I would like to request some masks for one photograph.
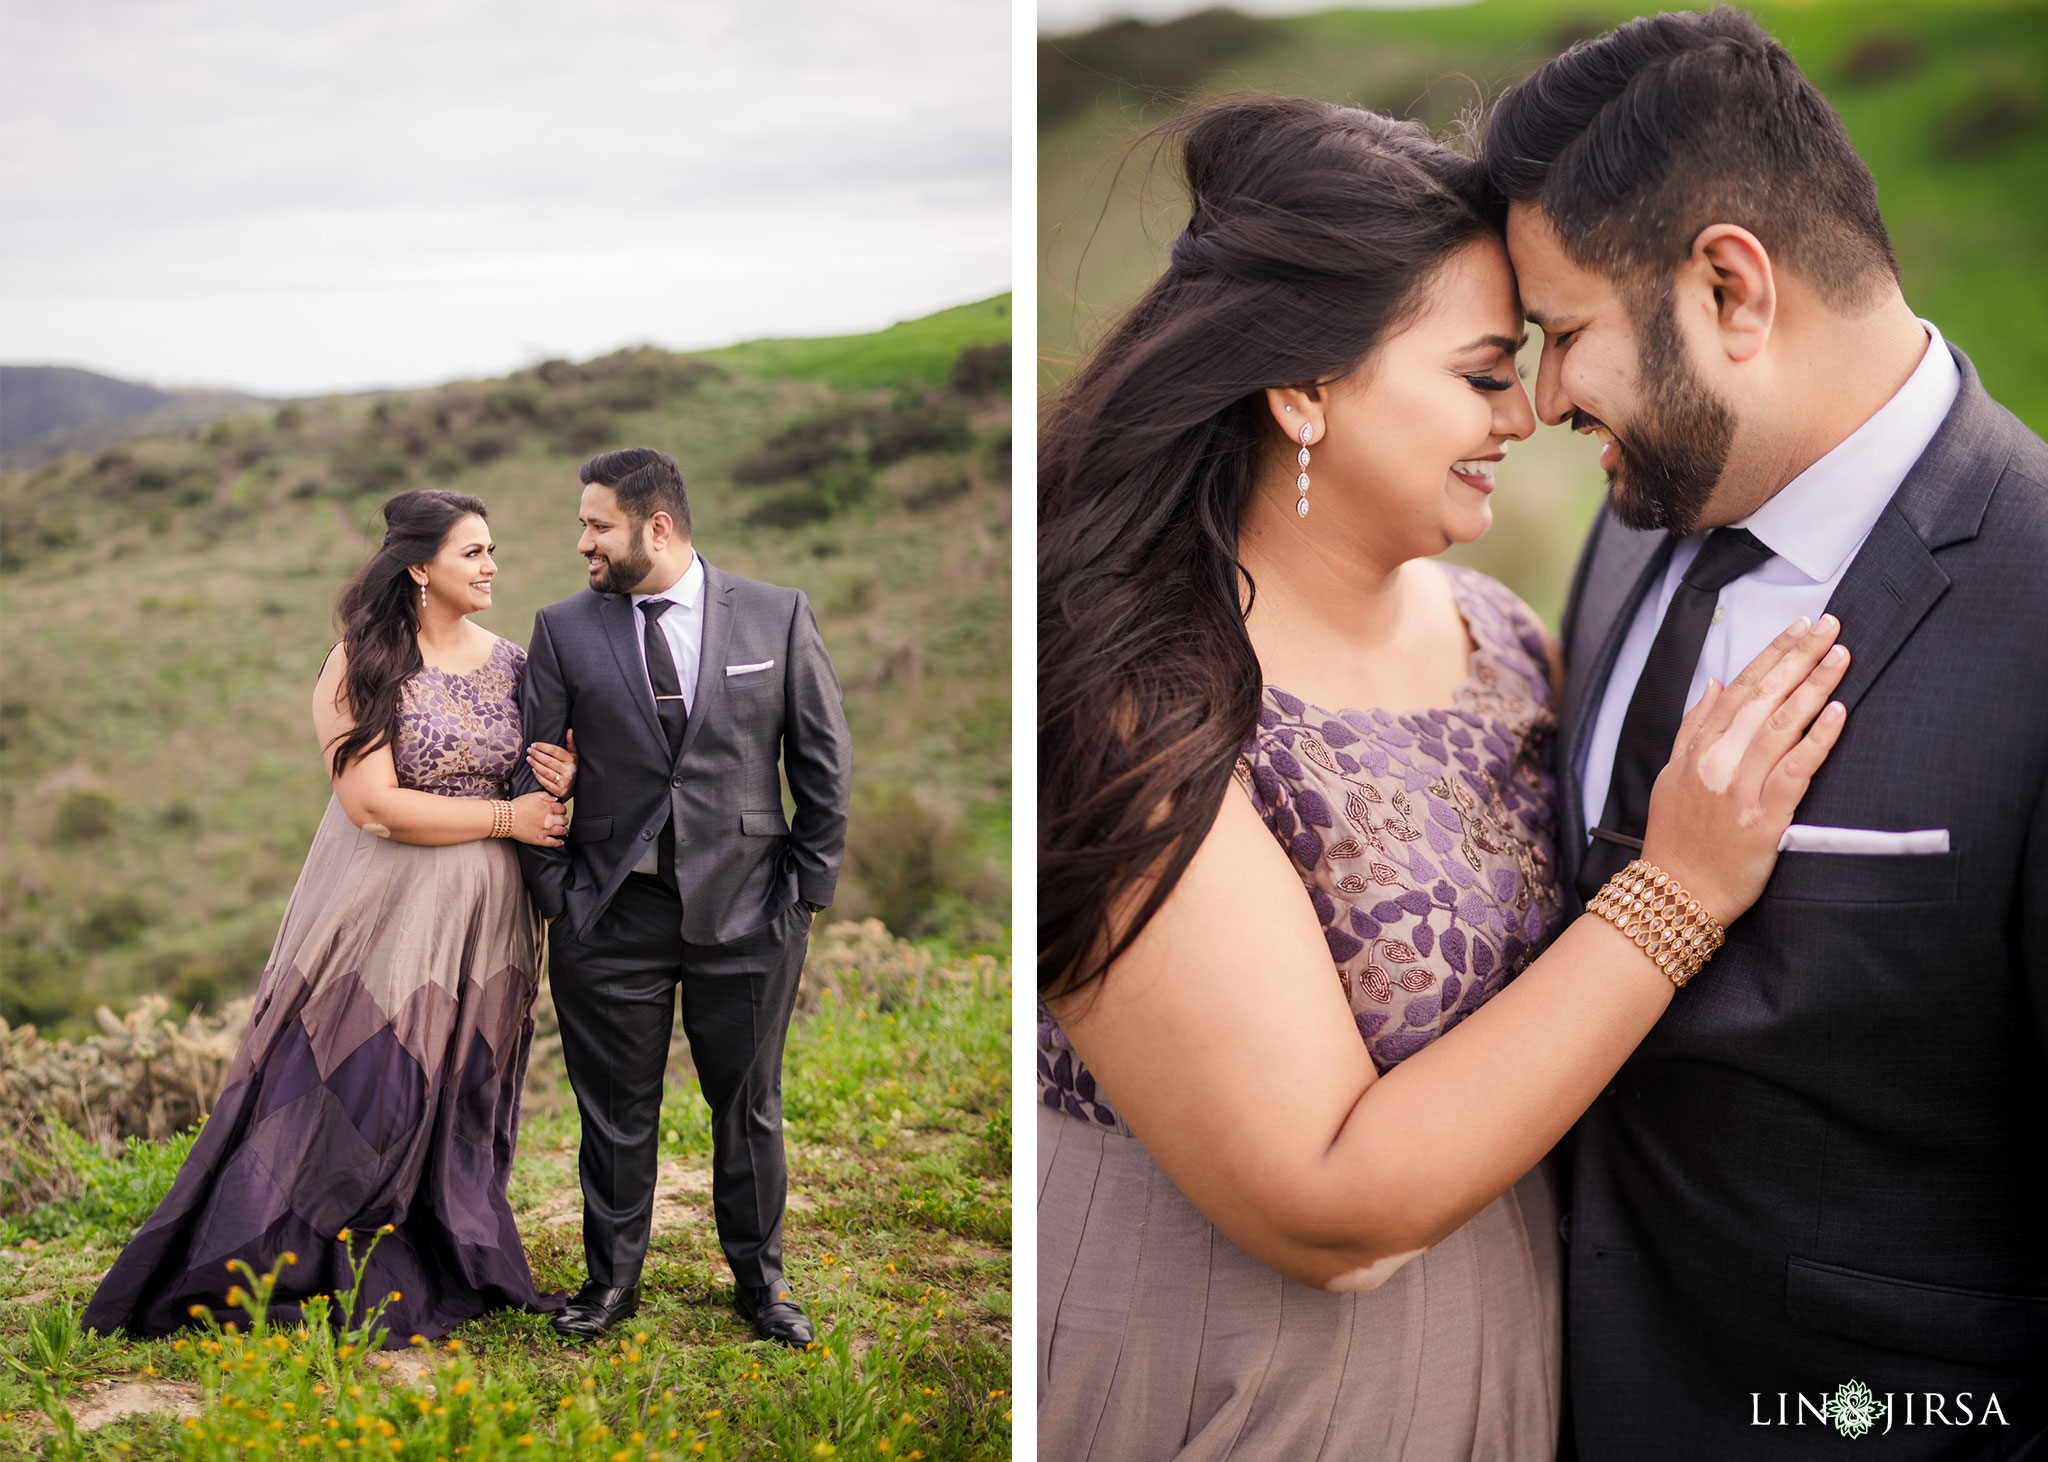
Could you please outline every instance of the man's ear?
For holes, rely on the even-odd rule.
[[[1764,245],[1748,229],[1726,223],[1709,225],[1695,237],[1690,255],[1680,271],[1681,307],[1711,311],[1713,330],[1729,360],[1741,362],[1753,359],[1763,350],[1774,326],[1778,301],[1773,264]]]

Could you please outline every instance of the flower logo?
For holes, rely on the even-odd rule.
[[[1869,1387],[1861,1381],[1852,1380],[1842,1383],[1825,1404],[1826,1415],[1840,1435],[1853,1439],[1861,1438],[1886,1416],[1888,1409],[1887,1403],[1879,1401]]]

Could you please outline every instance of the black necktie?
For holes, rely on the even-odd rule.
[[[665,599],[647,599],[637,606],[644,616],[644,641],[648,673],[652,685],[658,716],[664,731],[672,759],[679,751],[687,725],[687,710],[671,648],[657,621],[672,606],[673,602]]]
[[[1668,760],[1721,589],[1773,556],[1772,551],[1745,529],[1721,528],[1711,533],[1684,574],[1660,625],[1624,717],[1601,824],[1581,863],[1576,886],[1582,900],[1590,900],[1606,881],[1635,857],[1646,827],[1651,787]],[[1635,848],[1600,835],[1602,831],[1635,840]]]

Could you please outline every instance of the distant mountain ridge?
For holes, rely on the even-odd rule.
[[[11,469],[34,465],[73,450],[90,450],[129,437],[208,423],[223,416],[270,407],[276,403],[265,398],[224,390],[192,389],[167,390],[73,367],[0,365],[0,463]]]

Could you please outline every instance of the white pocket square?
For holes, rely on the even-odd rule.
[[[776,662],[772,659],[752,664],[728,665],[725,669],[725,674],[729,677],[757,672],[772,668]]]
[[[1779,852],[1804,852],[1861,855],[1911,855],[1942,854],[1950,851],[1950,838],[1948,829],[1904,831],[1886,831],[1794,824],[1788,827],[1778,846]]]

